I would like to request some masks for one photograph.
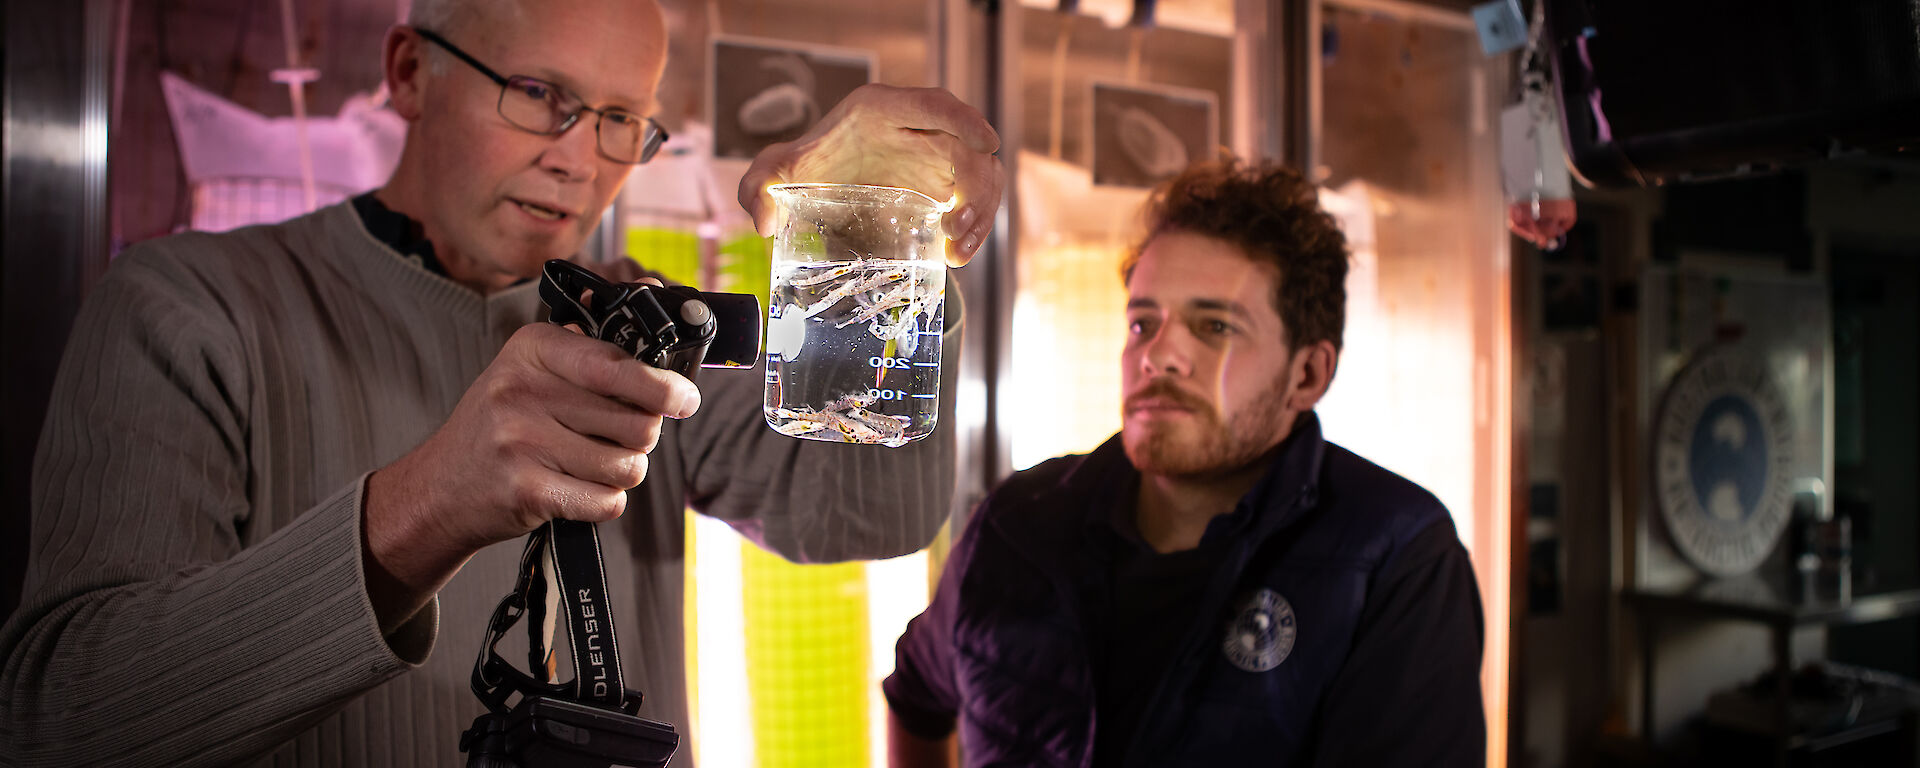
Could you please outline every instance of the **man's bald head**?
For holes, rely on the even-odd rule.
[[[416,0],[410,7],[407,19],[408,26],[426,29],[445,35],[464,37],[468,29],[476,25],[484,27],[499,24],[510,25],[523,23],[530,13],[581,12],[573,3],[538,3],[531,7],[524,4],[524,0]],[[658,44],[664,51],[666,23],[664,12],[655,0],[616,0],[617,4],[631,6],[646,18],[638,31],[649,45]],[[436,74],[442,73],[450,54],[437,50],[432,52],[429,60]]]
[[[544,260],[574,256],[633,168],[597,147],[603,114],[611,110],[644,117],[658,110],[656,91],[664,70],[667,40],[664,14],[654,0],[422,0],[410,12],[411,25],[390,31],[385,52],[392,105],[410,125],[401,160],[380,198],[391,208],[420,221],[448,275],[485,293],[537,275]],[[556,99],[577,119],[557,134],[514,122],[501,111],[510,88],[519,99]]]

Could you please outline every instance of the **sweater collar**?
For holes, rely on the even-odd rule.
[[[405,214],[392,210],[379,200],[373,190],[352,198],[352,206],[368,233],[407,260],[433,274],[443,277],[450,277],[437,257],[432,243],[424,235],[424,226]]]
[[[369,246],[344,249],[342,264],[363,275],[369,284],[387,286],[444,310],[454,317],[466,317],[485,324],[489,332],[503,341],[520,327],[539,318],[540,302],[536,280],[523,280],[505,289],[484,296],[440,273],[429,270],[422,262],[403,255],[393,243],[377,234],[354,198],[318,212],[313,218],[316,225],[324,229],[325,235]],[[413,221],[402,214],[386,209],[404,222]]]
[[[404,260],[432,274],[448,280],[453,280],[437,256],[434,245],[424,234],[424,225],[406,214],[393,210],[376,197],[377,190],[367,192],[351,199],[352,207],[367,232],[380,242],[390,248]],[[524,278],[515,282],[513,288],[530,283],[532,279]]]

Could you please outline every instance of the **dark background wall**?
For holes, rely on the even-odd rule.
[[[1552,255],[1517,246],[1515,272],[1526,335],[1524,361],[1516,367],[1530,392],[1531,561],[1521,647],[1515,663],[1516,709],[1524,732],[1513,765],[1538,767],[1610,765],[1646,757],[1637,732],[1640,659],[1636,627],[1617,594],[1635,583],[1634,537],[1663,524],[1638,491],[1647,461],[1633,395],[1653,373],[1638,369],[1640,327],[1652,321],[1640,303],[1642,268],[1706,251],[1728,264],[1787,272],[1823,282],[1831,302],[1835,508],[1853,523],[1855,594],[1920,588],[1920,343],[1920,216],[1920,163],[1852,157],[1765,176],[1654,189],[1579,191],[1581,221],[1566,250]],[[1668,751],[1686,750],[1689,727],[1714,691],[1756,679],[1771,663],[1765,633],[1755,625],[1738,622],[1702,621],[1665,629],[1658,642],[1657,712]],[[1822,659],[1920,677],[1920,618],[1803,631],[1795,639],[1796,659]],[[1763,577],[1780,578],[1784,558],[1762,565]]]

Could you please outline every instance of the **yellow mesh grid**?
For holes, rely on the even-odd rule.
[[[758,763],[761,768],[785,768],[789,766],[834,766],[863,767],[869,764],[867,668],[868,622],[865,564],[795,565],[743,541],[742,556],[747,663]]]
[[[770,241],[749,230],[719,244],[717,260],[718,290],[755,295],[759,300],[763,313],[767,306],[770,288],[771,256]]]
[[[626,228],[626,253],[647,268],[661,274],[671,282],[698,287],[700,283],[699,242],[697,234],[687,230],[653,226]]]

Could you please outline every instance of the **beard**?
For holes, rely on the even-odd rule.
[[[1193,418],[1136,422],[1130,415],[1123,422],[1123,446],[1130,461],[1143,474],[1179,477],[1201,477],[1224,474],[1249,466],[1283,440],[1291,428],[1293,414],[1285,409],[1288,381],[1277,381],[1244,409],[1231,414],[1221,414],[1209,402],[1179,389],[1169,381],[1159,380],[1127,399],[1130,404],[1135,398],[1156,397],[1169,399],[1190,410]]]

